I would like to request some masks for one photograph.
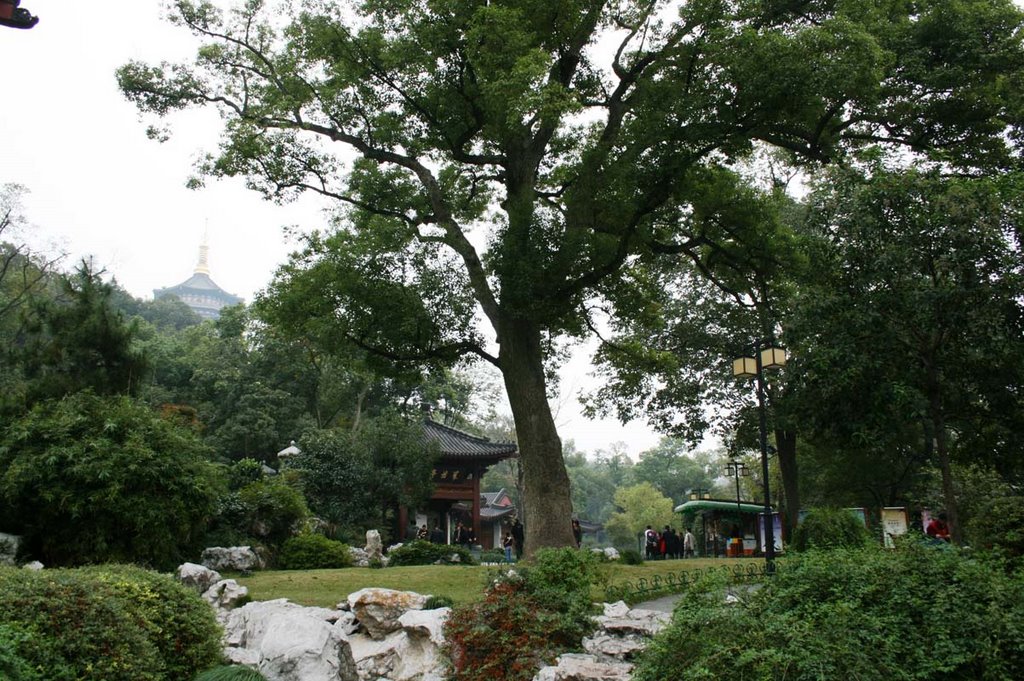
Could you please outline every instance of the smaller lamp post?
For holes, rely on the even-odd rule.
[[[756,378],[756,390],[759,413],[760,450],[764,483],[764,529],[766,570],[769,575],[774,574],[775,569],[774,520],[771,507],[770,497],[766,414],[764,392],[765,394],[763,370],[785,367],[787,357],[785,349],[774,345],[774,343],[757,341],[753,345],[753,357],[743,356],[733,360],[733,372],[736,377],[747,379]]]
[[[692,501],[696,500],[705,499],[711,499],[710,490],[703,488],[693,488],[688,493],[688,499]]]
[[[726,466],[726,474],[735,478],[737,510],[739,515],[739,520],[742,527],[742,515],[740,485],[740,477],[746,477],[750,475],[750,471],[745,464],[737,459],[731,459]]]

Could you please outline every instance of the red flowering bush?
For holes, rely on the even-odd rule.
[[[455,608],[445,624],[446,651],[452,667],[452,681],[529,681],[543,664],[552,663],[558,654],[580,648],[582,638],[591,630],[589,589],[596,572],[596,562],[589,553],[569,549],[538,551],[534,565],[519,572],[510,571],[499,576],[486,590],[483,600]]]

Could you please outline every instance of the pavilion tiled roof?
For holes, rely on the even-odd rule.
[[[459,458],[482,459],[502,459],[517,456],[517,445],[512,442],[494,442],[487,438],[475,436],[445,425],[436,422],[429,418],[424,421],[424,435],[427,440],[438,443],[442,456]]]

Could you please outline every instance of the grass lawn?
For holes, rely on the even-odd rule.
[[[348,594],[366,587],[379,587],[449,597],[457,603],[470,602],[479,598],[490,574],[497,568],[485,566],[439,566],[429,565],[373,569],[367,568],[353,568],[330,570],[284,571],[261,571],[246,577],[234,577],[242,584],[248,587],[253,600],[288,599],[299,604],[332,607],[346,598]],[[602,574],[609,584],[620,584],[626,581],[637,582],[640,578],[650,579],[656,575],[661,576],[685,570],[748,563],[746,559],[688,559],[684,560],[652,561],[636,566],[609,563],[602,566]],[[594,601],[604,601],[604,583],[593,587]]]

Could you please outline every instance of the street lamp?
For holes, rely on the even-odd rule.
[[[763,343],[759,341],[753,344],[753,357],[743,356],[733,360],[733,372],[736,377],[747,379],[756,378],[756,389],[759,413],[759,421],[760,449],[764,487],[765,558],[767,574],[772,575],[775,571],[775,553],[773,516],[770,501],[768,454],[766,413],[764,399],[764,370],[784,367],[787,358],[785,349],[776,346],[771,342]]]
[[[728,462],[726,466],[726,475],[735,477],[736,485],[736,493],[737,511],[740,516],[738,521],[742,524],[742,514],[740,488],[740,477],[746,477],[750,475],[750,471],[746,465],[741,461],[734,459]]]
[[[692,501],[696,500],[705,499],[711,499],[710,490],[702,488],[694,488],[689,491],[688,495],[688,499]]]

